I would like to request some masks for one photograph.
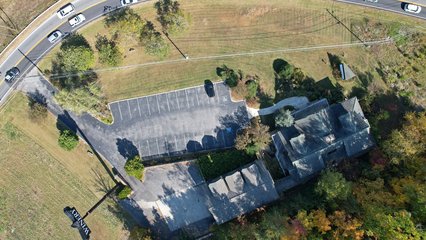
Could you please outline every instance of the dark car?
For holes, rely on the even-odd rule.
[[[204,83],[205,90],[207,94],[209,97],[213,97],[215,96],[214,85],[210,80],[205,80]]]
[[[6,82],[12,82],[15,78],[19,76],[20,72],[20,70],[16,67],[14,67],[12,68],[6,72],[5,79]]]

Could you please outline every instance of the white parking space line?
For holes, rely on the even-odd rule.
[[[218,97],[219,93],[219,90],[217,89],[220,89],[215,86],[218,84],[213,84],[214,87],[215,97],[218,103],[220,103],[220,98]]]
[[[151,155],[149,142],[150,141],[146,140],[148,149],[148,154]]]
[[[169,113],[170,111],[170,107],[168,99],[168,94],[167,93],[163,95],[167,96],[166,97],[168,109]]]
[[[170,156],[169,142],[167,141],[167,137],[164,137],[164,147],[167,152],[168,156]]]
[[[121,120],[123,120],[122,114],[121,110],[120,105],[118,102],[117,104],[119,111]]]
[[[129,101],[125,101],[128,103],[128,107],[130,116],[130,119],[132,119],[132,115],[130,106]]]
[[[177,91],[175,91],[176,100],[178,107],[179,111],[180,110],[179,101],[178,100]]]
[[[161,112],[160,109],[158,99],[158,95],[156,95],[157,109],[158,107],[159,114]]]
[[[200,104],[198,96],[198,93],[196,91],[195,96],[196,94],[197,103],[198,107]]]
[[[138,110],[139,112],[140,117],[142,117],[140,107],[139,100],[137,99]]]
[[[187,104],[189,110],[190,108],[188,97],[188,95],[186,89],[185,90],[184,89],[185,93]]]
[[[156,138],[157,152],[157,154],[161,154],[160,153],[158,142],[158,138]]]
[[[174,135],[175,142],[175,146],[176,152],[178,150],[177,141],[176,135]]]
[[[151,116],[150,106],[149,102],[147,98],[145,98],[147,103],[146,103],[148,107],[149,116],[150,114]]]

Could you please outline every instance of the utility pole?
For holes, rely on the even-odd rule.
[[[172,44],[179,52],[185,59],[189,59],[189,57],[180,50],[177,46],[170,38],[168,33],[164,31],[162,31],[163,33]]]
[[[368,45],[360,38],[349,28],[341,21],[340,20],[337,16],[334,15],[334,11],[333,10],[331,11],[328,9],[325,10],[336,20],[338,24],[340,24],[346,29],[356,38],[362,43],[363,43],[365,47],[368,47]]]

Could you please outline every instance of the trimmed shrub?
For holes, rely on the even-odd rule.
[[[68,130],[62,130],[60,134],[58,139],[58,143],[60,147],[68,151],[70,151],[76,147],[78,145],[79,139],[75,132]]]

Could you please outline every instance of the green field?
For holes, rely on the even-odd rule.
[[[76,150],[68,152],[60,148],[57,143],[59,132],[55,127],[56,118],[49,114],[48,118],[41,123],[33,123],[28,117],[26,97],[18,93],[0,113],[0,165],[2,172],[0,176],[0,239],[80,239],[78,231],[70,227],[71,222],[62,211],[65,206],[74,206],[83,214],[104,195],[105,186],[112,187],[113,183],[97,159],[87,154],[87,146],[81,142]],[[127,232],[121,217],[114,214],[109,209],[117,210],[117,206],[111,199],[101,205],[93,214],[86,218],[88,224],[92,231],[92,239],[123,239]]]
[[[389,24],[396,20],[401,23],[421,26],[420,22],[414,19],[384,12],[377,14],[377,10],[373,10],[326,0],[260,1],[221,0],[212,2],[207,0],[196,1],[180,0],[183,9],[190,17],[190,26],[188,30],[171,37],[174,42],[190,59],[185,61],[177,50],[171,46],[172,51],[168,57],[162,59],[147,55],[136,39],[122,39],[120,45],[125,57],[122,64],[125,68],[110,69],[98,64],[95,68],[109,101],[167,91],[202,84],[207,79],[214,81],[220,80],[216,73],[216,68],[224,64],[232,68],[243,70],[245,74],[256,75],[260,77],[262,89],[270,95],[274,96],[274,74],[271,63],[277,58],[281,58],[300,68],[308,75],[317,80],[332,76],[327,54],[329,52],[343,57],[346,63],[356,67],[359,72],[372,72],[373,77],[380,78],[374,69],[378,67],[378,56],[370,49],[359,47],[308,50],[302,51],[280,52],[281,50],[298,49],[307,47],[359,42],[354,36],[334,19],[326,10],[333,10],[336,16],[350,28],[354,22],[369,18],[379,22]],[[94,47],[96,33],[111,35],[104,26],[103,21],[97,21],[85,27],[80,31]],[[135,11],[144,18],[158,24],[155,18],[155,10],[150,3],[135,7]],[[384,34],[377,36],[361,36],[365,41],[388,37]],[[398,53],[395,47],[382,46],[382,52]],[[42,69],[50,68],[50,57],[41,62]],[[341,83],[348,92],[357,82]],[[224,55],[241,53],[248,55],[229,57]],[[271,51],[277,52],[262,54],[256,52]],[[383,86],[383,81],[376,81],[376,85]],[[54,51],[48,55],[53,57]]]

